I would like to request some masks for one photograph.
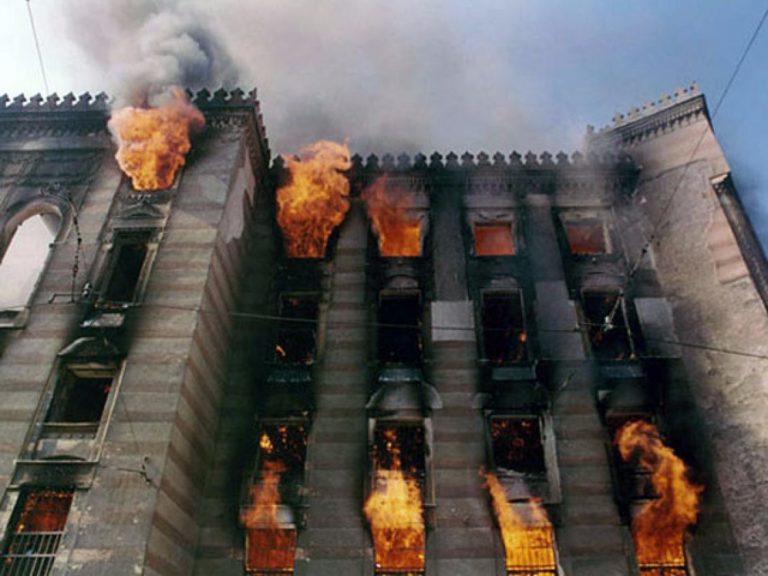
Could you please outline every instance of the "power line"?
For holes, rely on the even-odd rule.
[[[45,70],[42,54],[34,20],[33,13],[31,7],[31,0],[26,0],[27,9],[37,54],[46,96],[50,95],[49,87]]]
[[[661,218],[653,227],[652,231],[632,266],[630,268],[625,287],[621,292],[622,297],[635,277],[644,258],[648,252],[652,244],[656,239],[659,232],[669,221],[671,205],[683,182],[690,166],[708,131],[710,125],[705,125],[694,147],[672,192],[660,213]],[[716,103],[711,116],[712,121],[716,118],[730,90],[756,40],[757,39],[768,16],[768,7],[767,7],[753,32]],[[613,309],[609,317],[611,322],[617,310]]]

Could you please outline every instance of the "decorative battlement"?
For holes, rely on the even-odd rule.
[[[25,113],[32,112],[36,113],[55,112],[75,112],[90,111],[107,112],[109,96],[102,92],[93,97],[88,91],[78,96],[70,92],[61,98],[55,92],[44,99],[39,93],[27,98],[23,93],[11,99],[7,94],[0,95],[0,114],[7,113]]]
[[[709,120],[708,112],[704,95],[700,92],[696,82],[692,82],[688,88],[681,87],[675,90],[672,95],[664,94],[657,102],[648,102],[641,107],[632,108],[625,114],[618,113],[613,116],[613,125],[604,127],[596,132],[593,126],[588,126],[586,136],[590,149],[619,145],[627,145],[668,132],[693,121],[703,114]]]
[[[613,170],[618,169],[636,169],[635,163],[627,153],[614,154],[609,152],[583,154],[577,151],[569,155],[561,151],[555,155],[545,151],[537,155],[530,151],[523,155],[514,150],[508,157],[498,151],[491,156],[482,151],[476,155],[466,152],[459,157],[456,153],[450,152],[445,156],[435,151],[428,159],[424,154],[418,153],[412,158],[407,154],[401,154],[396,157],[391,154],[385,154],[380,158],[374,153],[365,158],[357,154],[353,155],[351,172],[402,172],[443,169],[452,170],[474,170],[533,171],[587,169]],[[274,168],[279,170],[285,166],[282,157],[278,156],[273,161]]]

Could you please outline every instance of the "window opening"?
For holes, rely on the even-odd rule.
[[[37,282],[44,269],[51,244],[55,239],[60,223],[60,219],[55,219],[55,226],[49,226],[41,214],[36,214],[22,222],[14,231],[7,249],[4,254],[0,254],[0,309],[22,308],[27,305]]]
[[[637,419],[626,419],[622,424],[614,420],[613,425],[618,427],[613,438],[614,444],[624,466],[623,475],[631,482],[622,482],[623,495],[627,500],[638,568],[642,576],[688,576],[685,542],[688,531],[696,522],[699,510],[700,497],[704,487],[693,482],[690,478],[690,471],[683,461],[664,441],[655,425],[647,420]]]
[[[241,520],[246,529],[246,548],[245,563],[247,574],[261,576],[293,573],[297,532],[291,508],[300,502],[307,445],[307,428],[302,424],[280,424],[264,424],[261,429],[257,469],[249,487],[247,505],[241,510]]]
[[[95,370],[90,368],[84,369],[73,366],[65,366],[56,387],[51,404],[46,416],[43,426],[44,435],[48,436],[60,433],[76,433],[93,436],[98,429],[107,398],[111,389],[114,377],[114,371],[109,369]]]
[[[313,364],[316,351],[316,336],[318,312],[319,308],[318,300],[315,296],[285,295],[281,298],[280,307],[280,315],[283,320],[280,325],[275,351],[275,361],[280,364]]]
[[[420,365],[422,352],[421,321],[421,308],[418,294],[406,295],[382,295],[379,303],[378,316],[379,329],[378,334],[378,357],[380,362],[413,365]]]
[[[22,492],[16,505],[0,564],[0,576],[20,575],[31,576],[47,576],[51,572],[63,533],[73,496],[73,490],[38,489]]]
[[[388,576],[401,575],[418,576],[424,574],[425,550],[425,527],[423,513],[423,496],[425,473],[424,427],[419,425],[377,424],[374,430],[372,451],[373,479],[371,491],[364,507],[365,514],[369,521],[373,538],[375,557],[375,576]]]
[[[491,438],[494,464],[495,468],[523,474],[546,474],[546,467],[544,449],[539,418],[534,416],[522,417],[492,417],[491,422]]]
[[[623,304],[618,293],[604,293],[590,292],[583,294],[582,305],[585,318],[586,328],[593,356],[602,360],[625,360],[634,358],[634,353],[627,326]]]
[[[499,365],[523,362],[527,359],[527,333],[525,329],[523,308],[519,293],[498,294],[486,293],[483,297],[482,319],[484,352],[486,359],[495,365]]]
[[[515,255],[517,250],[511,222],[501,222],[499,223],[475,223],[473,227],[474,231],[475,247],[475,256],[502,256]]]
[[[112,258],[111,267],[106,284],[101,293],[102,304],[119,304],[132,303],[137,299],[141,276],[147,257],[150,232],[121,237],[116,240],[115,245],[116,252]]]
[[[563,224],[571,254],[576,255],[588,255],[586,256],[605,254],[608,252],[608,248],[603,219],[591,218],[588,219],[566,219]]]

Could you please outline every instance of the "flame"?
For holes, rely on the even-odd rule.
[[[284,570],[293,568],[296,537],[295,530],[281,527],[278,516],[278,506],[280,502],[279,484],[284,467],[280,462],[266,461],[260,481],[250,487],[250,505],[241,511],[241,523],[247,530],[247,555],[246,562],[249,569]]]
[[[157,107],[145,108],[125,107],[115,112],[109,120],[108,127],[117,141],[118,147],[116,158],[122,170],[132,179],[133,187],[138,190],[154,190],[168,188],[172,183],[179,168],[184,165],[186,155],[190,148],[190,133],[201,129],[205,122],[203,114],[190,102],[181,88],[176,87],[171,90],[171,100]]]
[[[273,452],[273,445],[267,433],[263,433],[260,439],[259,445],[261,449],[268,453]]]
[[[647,502],[633,518],[632,527],[638,562],[641,566],[665,564],[685,565],[684,540],[687,529],[696,522],[699,509],[700,496],[705,487],[692,483],[689,479],[686,465],[670,448],[664,444],[656,427],[647,421],[630,421],[617,432],[615,441],[624,460],[632,459],[651,472],[651,481],[658,498]]]
[[[555,555],[553,528],[544,509],[537,500],[531,499],[523,503],[512,504],[508,501],[504,488],[494,473],[484,473],[487,486],[491,494],[493,507],[500,528],[505,550],[507,570],[523,570],[532,576],[550,574],[557,566]],[[539,573],[537,570],[548,571]]]
[[[373,228],[379,239],[379,250],[382,256],[419,256],[421,252],[421,226],[420,219],[409,216],[408,211],[413,202],[413,195],[407,191],[387,189],[387,176],[381,176],[362,192],[361,197],[365,201],[367,212],[372,222]]]
[[[364,512],[370,523],[373,536],[377,568],[385,570],[400,570],[404,569],[420,571],[424,568],[425,531],[422,508],[422,497],[421,490],[415,478],[407,477],[401,468],[400,447],[395,428],[384,430],[387,451],[392,455],[392,470],[377,469],[374,487],[364,507]]]
[[[478,256],[492,256],[515,255],[516,249],[511,225],[508,221],[499,223],[479,223],[474,226],[475,242],[475,254]]]
[[[291,176],[291,183],[277,189],[278,214],[277,219],[283,233],[286,253],[290,257],[324,257],[328,239],[336,226],[342,222],[349,208],[349,182],[341,171],[351,168],[350,151],[346,145],[328,141],[318,141],[301,149],[302,159],[286,157],[286,166]]]

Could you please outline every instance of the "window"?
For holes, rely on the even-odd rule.
[[[611,252],[610,240],[607,230],[605,216],[599,211],[567,211],[560,214],[562,226],[568,245],[571,254],[577,256],[591,256],[607,254]]]
[[[623,298],[617,292],[597,292],[589,291],[582,294],[582,305],[583,319],[592,355],[600,360],[626,360],[634,358],[634,350],[627,324],[625,307]]]
[[[113,251],[99,293],[99,305],[106,308],[117,307],[136,302],[140,298],[141,284],[147,264],[149,251],[150,231],[131,233],[119,233],[114,242]]]
[[[699,505],[699,499],[704,487],[692,482],[686,465],[665,442],[649,415],[623,415],[609,418],[607,422],[612,441],[614,459],[618,483],[618,497],[625,520],[630,523],[635,547],[635,554],[640,574],[644,576],[688,576],[685,542],[688,529],[695,523]]]
[[[425,525],[423,513],[423,505],[426,476],[425,445],[425,430],[423,425],[414,423],[377,422],[374,429],[371,448],[372,474],[371,490],[363,509],[370,525],[373,538],[375,558],[375,575],[380,576],[403,574],[418,576],[423,574],[425,561]]]
[[[513,225],[509,222],[499,222],[495,223],[475,223],[473,227],[475,243],[475,256],[504,256],[516,254],[517,250],[513,229]]]
[[[283,295],[280,302],[280,316],[283,320],[281,321],[275,349],[275,362],[281,364],[313,364],[316,351],[316,336],[318,313],[318,298],[314,295],[294,295]]]
[[[67,364],[63,369],[43,425],[43,435],[49,437],[64,433],[94,436],[98,429],[115,374],[114,370],[109,368],[95,369],[89,365],[80,366]]]
[[[0,576],[22,575],[29,576],[45,576],[51,573],[57,551],[62,537],[73,496],[73,490],[32,489],[21,493],[13,514],[0,564]]]
[[[485,292],[482,298],[482,317],[484,357],[494,365],[502,365],[523,362],[527,360],[527,333],[525,329],[522,301],[519,292],[503,293]]]
[[[421,315],[420,297],[418,293],[410,294],[381,294],[378,311],[378,357],[380,362],[393,364],[420,365],[422,356]]]
[[[36,285],[44,269],[51,244],[57,236],[62,220],[55,214],[35,214],[16,226],[6,244],[7,248],[0,256],[0,310],[14,310],[27,306]]]
[[[527,415],[493,415],[489,422],[492,464],[493,471],[485,475],[505,549],[507,575],[527,576],[555,576],[557,572],[555,537],[553,527],[541,502],[558,500],[559,487],[552,435],[544,432],[545,428],[551,428],[551,419],[543,416]]]
[[[307,427],[302,423],[269,423],[262,426],[259,438],[259,452],[255,472],[249,484],[247,504],[241,509],[241,520],[246,529],[245,556],[246,573],[254,575],[293,574],[296,540],[295,507],[300,504],[307,447]]]

